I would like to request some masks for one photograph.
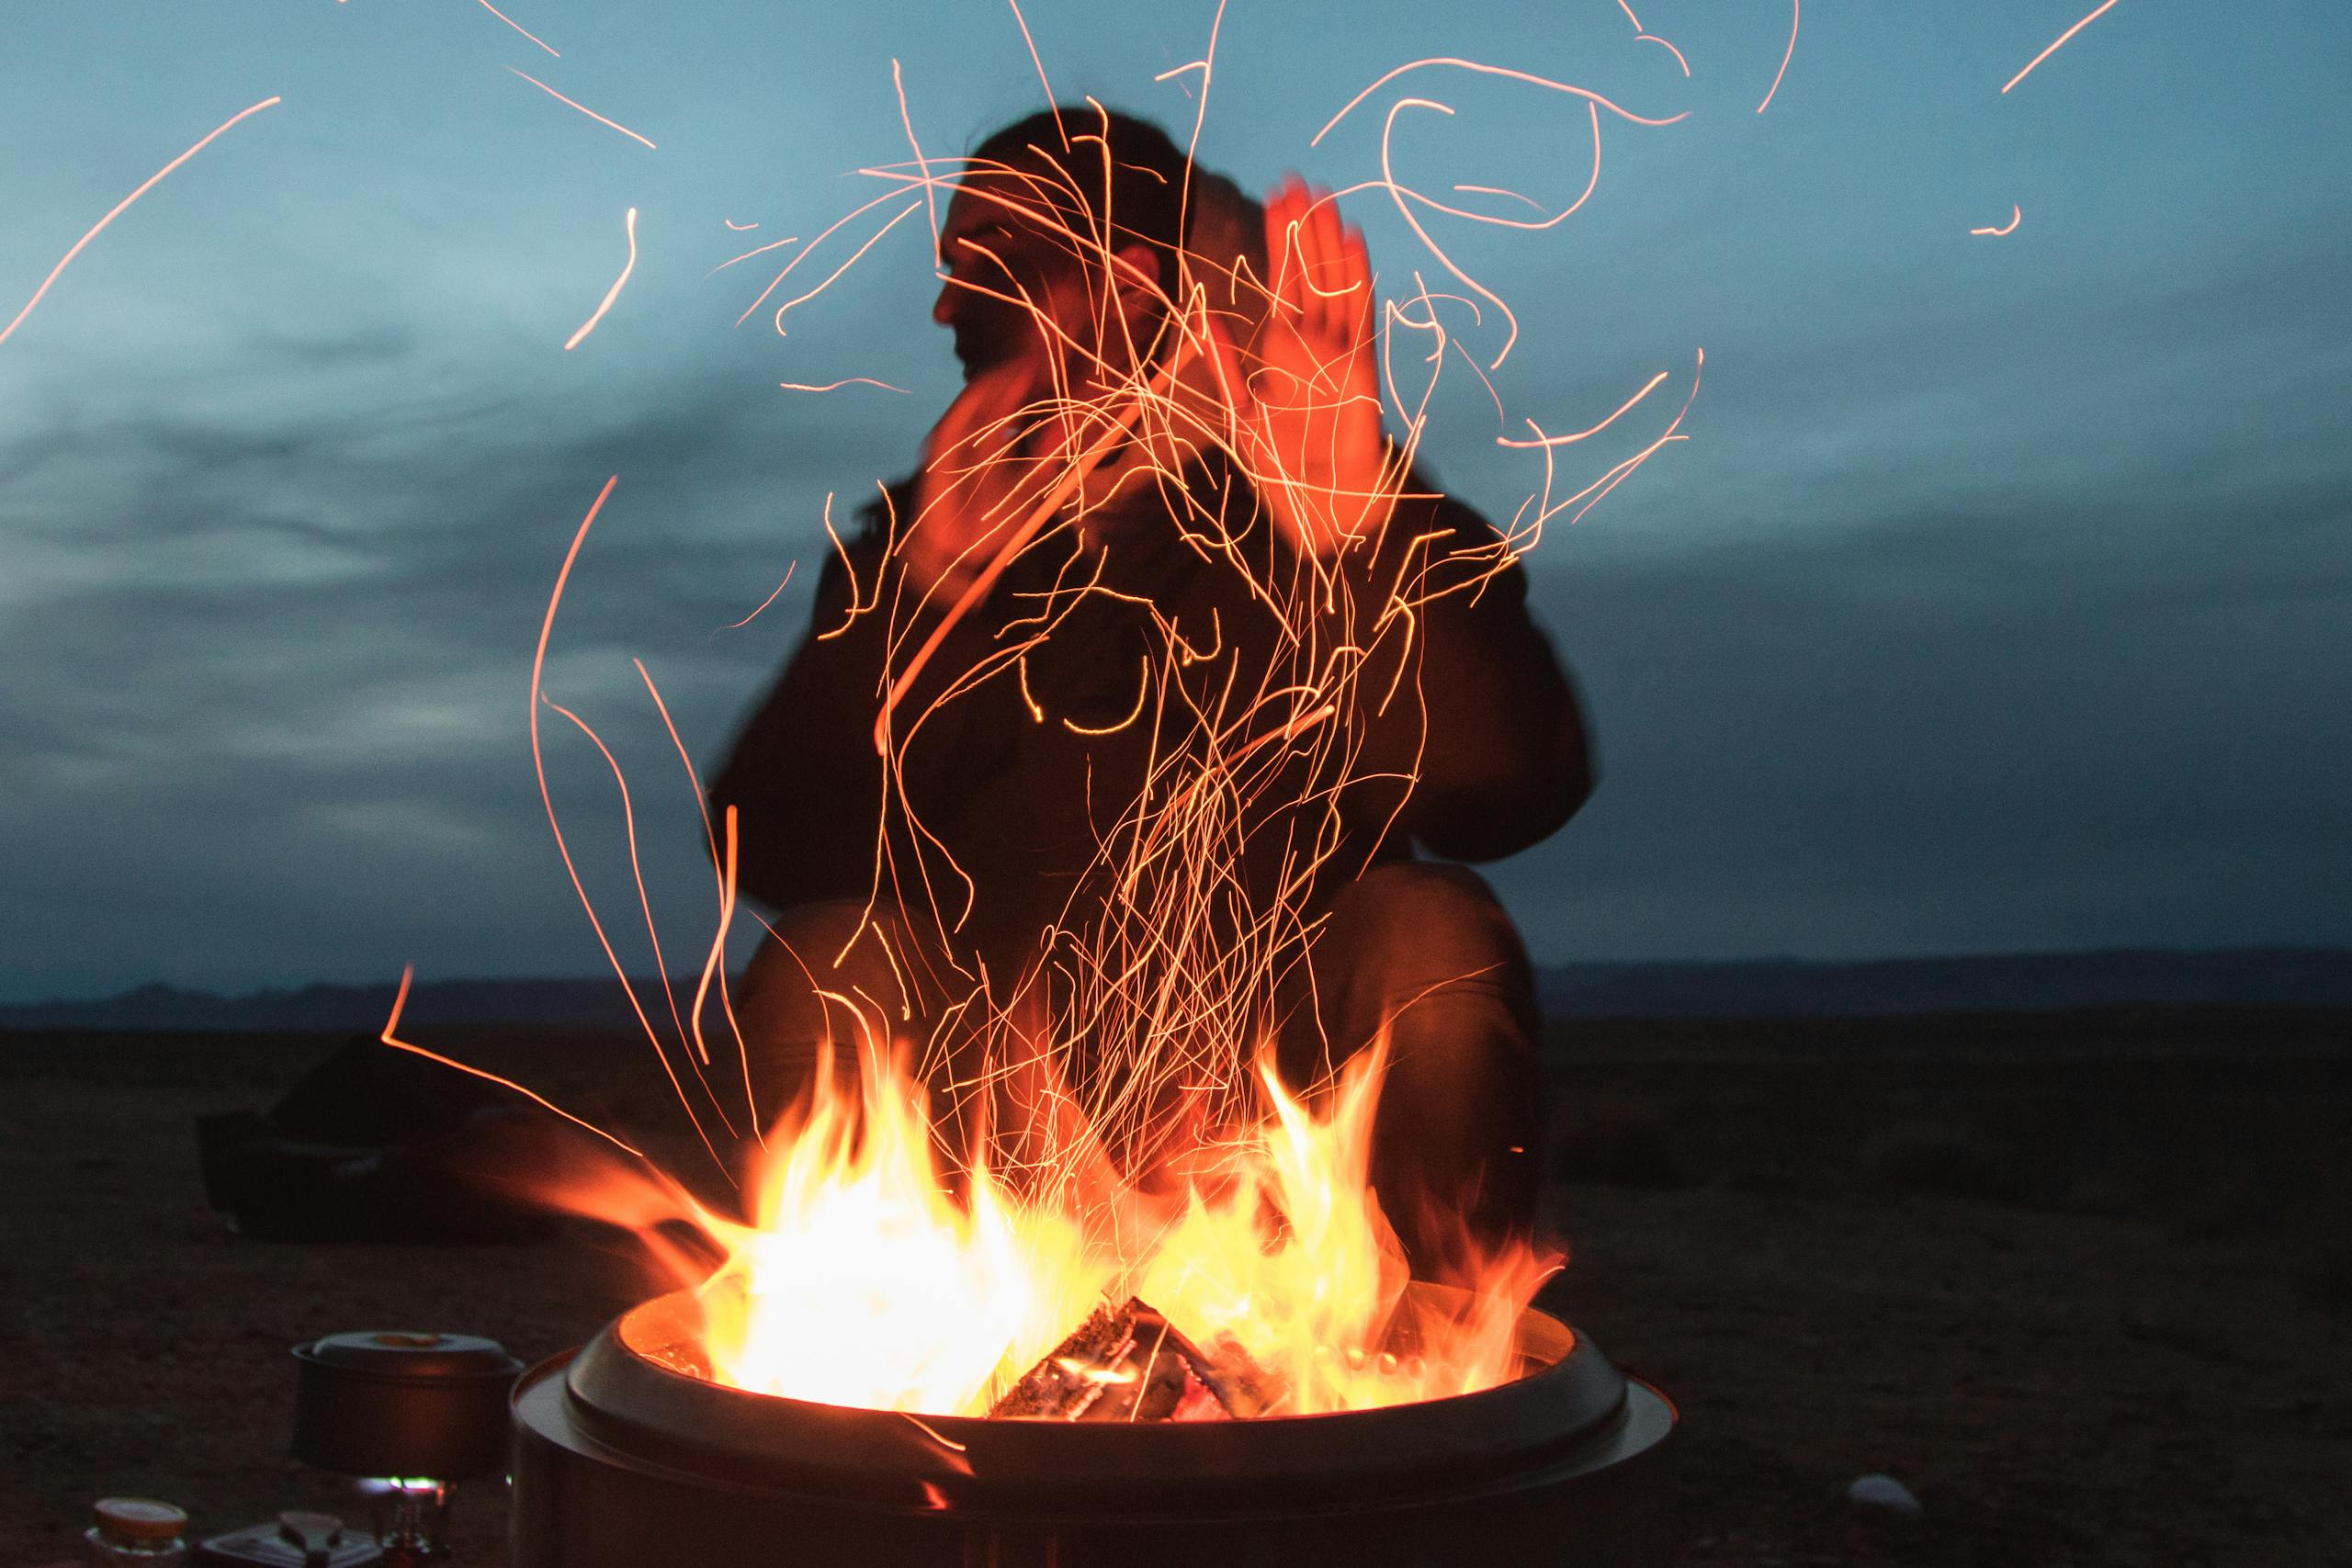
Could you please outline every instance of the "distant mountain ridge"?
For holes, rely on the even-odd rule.
[[[1539,992],[1546,1014],[1566,1017],[1715,1017],[1854,1016],[1968,1012],[2044,1011],[2107,1007],[2190,1006],[2352,1007],[2352,949],[2263,948],[2201,951],[2146,949],[1892,959],[1846,963],[1765,960],[1705,963],[1589,964],[1551,966],[1539,970]]]
[[[2352,950],[2278,948],[2196,952],[2134,950],[1894,959],[1851,963],[1770,960],[1697,963],[1573,964],[1539,969],[1539,995],[1547,1016],[1576,1018],[1731,1018],[2033,1011],[2124,1006],[2261,1006],[2352,1007]],[[149,984],[107,998],[0,1006],[0,1030],[326,1032],[379,1029],[390,1011],[394,986],[319,985],[233,996]],[[454,979],[418,984],[404,1016],[417,1025],[512,1023],[578,1028],[627,1028],[634,1020],[613,978]],[[657,982],[638,983],[639,1004],[666,1015]],[[677,988],[682,1015],[692,1002],[691,982]]]

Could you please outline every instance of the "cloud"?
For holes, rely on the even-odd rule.
[[[2333,655],[2352,615],[2352,548],[2314,551],[2314,543],[2352,537],[2352,486],[2277,491],[2249,483],[2222,507],[2122,494],[2096,508],[1897,513],[1864,528],[1808,535],[1765,532],[1669,556],[1579,536],[1538,585],[1538,602],[1589,683],[1604,772],[1600,795],[1561,838],[1499,873],[1541,953],[1550,957],[1790,953],[1830,956],[2082,943],[2352,941],[2337,888],[2352,868],[2352,803],[2333,782],[2352,769],[2352,737],[2335,718],[2352,704],[2352,668]]]
[[[707,919],[700,826],[629,658],[647,658],[697,759],[709,757],[800,630],[828,490],[845,510],[905,465],[946,372],[920,313],[930,274],[904,228],[783,339],[728,324],[768,274],[704,271],[739,244],[719,213],[808,234],[865,192],[831,171],[902,153],[887,65],[904,48],[918,125],[935,152],[1028,106],[1030,62],[1006,19],[918,28],[848,9],[789,34],[723,6],[626,71],[628,114],[663,127],[660,160],[512,88],[473,28],[352,8],[289,30],[191,17],[126,39],[53,18],[25,114],[95,147],[38,161],[8,269],[29,278],[153,161],[157,124],[207,121],[214,65],[287,78],[287,118],[177,178],[79,263],[0,378],[0,871],[1,994],[383,976],[409,957],[441,974],[592,969],[597,958],[546,835],[526,741],[526,680],[547,593],[579,517],[608,473],[623,479],[572,577],[548,675],[628,763],[664,919]],[[2352,298],[2333,282],[2351,234],[2305,157],[2343,113],[2324,51],[2277,51],[2260,29],[2119,30],[2078,62],[2137,61],[2137,99],[2054,90],[1996,104],[2007,46],[1958,13],[1933,30],[1863,21],[1811,37],[1769,118],[1702,74],[1683,127],[1611,139],[1595,205],[1553,236],[1462,235],[1458,255],[1521,309],[1527,336],[1500,380],[1516,415],[1598,418],[1651,374],[1708,351],[1707,383],[1681,444],[1533,559],[1536,599],[1590,685],[1606,778],[1600,797],[1559,840],[1497,871],[1544,956],[1839,953],[2131,941],[2352,941],[2345,923],[2347,477],[2336,405],[2352,366]],[[1394,61],[1325,39],[1305,10],[1231,17],[1205,144],[1245,175],[1363,175],[1369,141],[1303,145],[1323,113]],[[1414,171],[1574,194],[1579,128],[1528,141],[1520,92],[1478,96],[1418,132]],[[1682,91],[1660,51],[1633,45],[1614,13],[1487,7],[1462,47],[1627,73],[1628,102]],[[594,750],[560,721],[546,736],[559,802],[601,902],[630,908],[612,784]],[[1432,465],[1473,499],[1503,512],[1537,482],[1530,459],[1496,451],[1483,391],[1458,368]],[[1057,80],[1145,85],[1203,35],[1110,32],[1033,11]],[[613,276],[622,209],[643,209],[644,265],[597,335],[569,356],[559,346]],[[151,117],[90,114],[71,85],[98,68],[152,87]],[[917,398],[787,396],[776,381],[904,376]],[[1777,58],[1778,36],[1678,31],[1695,62]],[[563,46],[589,70],[631,13],[589,6]],[[1598,470],[1656,432],[1648,408],[1577,456]],[[1397,225],[1363,203],[1385,276],[1411,271]],[[1966,226],[2022,199],[2026,225],[2009,241],[1970,241]],[[2257,98],[2204,56],[2260,51]],[[747,629],[716,632],[756,606],[797,556],[795,587]],[[377,28],[354,75],[350,26]]]
[[[658,895],[681,920],[707,919],[708,876],[693,796],[629,658],[643,654],[695,756],[708,758],[798,632],[812,570],[752,628],[718,633],[764,598],[791,559],[824,547],[816,486],[858,484],[903,464],[910,436],[851,403],[790,410],[723,386],[653,379],[553,405],[480,395],[452,409],[325,399],[301,416],[165,400],[31,433],[0,450],[0,521],[15,563],[0,627],[0,832],[8,845],[6,988],[18,996],[101,989],[153,976],[208,985],[379,976],[411,957],[447,972],[586,969],[598,961],[542,820],[526,745],[528,663],[548,592],[578,520],[609,472],[625,476],[576,569],[548,665],[550,693],[588,717],[628,762]],[[591,746],[551,713],[545,739],[559,797],[600,901],[633,902],[610,776]],[[780,423],[820,433],[820,440],[777,440]]]

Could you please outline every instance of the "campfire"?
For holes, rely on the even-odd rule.
[[[744,313],[805,306],[787,280],[855,220],[888,229],[928,211],[968,378],[900,500],[886,486],[856,541],[842,539],[803,654],[842,637],[857,670],[810,711],[831,736],[817,779],[787,734],[758,750],[758,788],[874,800],[879,818],[855,929],[806,957],[775,925],[741,985],[748,1007],[768,960],[822,1016],[822,1039],[777,1112],[775,1033],[738,1019],[725,963],[744,844],[761,855],[771,907],[839,894],[791,874],[795,859],[839,853],[786,801],[747,828],[722,776],[703,827],[718,876],[718,922],[689,1010],[633,1004],[703,1146],[741,1201],[707,1200],[604,1128],[627,1162],[546,1180],[548,1201],[636,1232],[675,1280],[580,1352],[527,1378],[517,1403],[518,1560],[568,1565],[764,1553],[784,1530],[808,1562],[1304,1562],[1344,1540],[1364,1561],[1446,1561],[1544,1544],[1573,1516],[1599,1554],[1656,1556],[1670,1408],[1531,1303],[1560,1259],[1530,1238],[1534,1136],[1490,1138],[1443,1196],[1374,1180],[1380,1097],[1401,1062],[1391,1030],[1428,993],[1526,959],[1492,897],[1502,953],[1335,1028],[1319,1014],[1317,953],[1345,891],[1415,855],[1490,859],[1550,833],[1589,787],[1573,694],[1522,608],[1518,562],[1554,515],[1578,516],[1675,436],[1682,417],[1577,494],[1553,489],[1556,440],[1535,431],[1545,491],[1500,530],[1417,483],[1416,452],[1450,335],[1430,290],[1377,309],[1362,238],[1295,179],[1258,205],[1154,130],[1175,165],[1167,176],[1114,156],[1112,116],[1091,104],[996,160],[937,158],[863,171],[890,189],[797,249]],[[965,803],[921,753],[933,728],[1034,738],[1073,865],[1003,856],[1004,823],[952,821]],[[548,608],[531,685],[532,749],[559,849],[588,903],[547,787],[542,708],[602,739],[540,689],[563,586],[616,478],[582,520]],[[1448,730],[1422,705],[1438,645],[1492,710]],[[1439,815],[1423,772],[1440,733],[1487,748]],[[1166,209],[1160,251],[1112,214],[1117,188]],[[1509,73],[1583,105],[1598,161],[1602,116],[1658,126],[1576,87]],[[1415,333],[1429,340],[1428,385],[1400,388],[1385,355]],[[1508,1224],[1472,1214],[1489,1171],[1518,1181]],[[1532,1106],[1516,1066],[1479,1081],[1480,1106]],[[859,943],[887,964],[860,984],[841,968]],[[1160,508],[1140,531],[1117,521],[1122,494]],[[790,678],[737,740],[735,775]],[[1531,1050],[1532,998],[1499,1050]],[[989,348],[1042,343],[1045,369]],[[1301,1064],[1301,1019],[1322,1062]]]
[[[1270,1568],[1309,1562],[1664,1563],[1674,1542],[1672,1406],[1562,1324],[1528,1305],[1548,1261],[1523,1245],[1487,1261],[1462,1285],[1412,1280],[1364,1170],[1383,1061],[1375,1047],[1310,1103],[1260,1068],[1266,1116],[1209,1149],[1176,1191],[1118,1181],[1086,1205],[1044,1203],[1010,1171],[945,1169],[921,1087],[887,1050],[860,1054],[854,1096],[823,1073],[800,1113],[769,1136],[750,1222],[730,1220],[627,1167],[563,1186],[577,1207],[639,1225],[658,1253],[682,1214],[727,1253],[716,1268],[680,1253],[681,1287],[626,1313],[581,1351],[541,1365],[515,1393],[514,1542],[516,1568],[615,1568],[657,1562],[747,1560],[786,1550],[818,1568],[988,1564],[992,1568]]]
[[[1490,1262],[1451,1311],[1406,1302],[1407,1265],[1364,1175],[1381,1062],[1377,1050],[1353,1063],[1319,1114],[1292,1098],[1269,1068],[1259,1078],[1273,1114],[1211,1156],[1205,1180],[1169,1198],[1120,1187],[1086,1213],[1025,1200],[985,1165],[966,1172],[959,1195],[939,1166],[922,1093],[887,1055],[864,1053],[854,1104],[824,1074],[804,1119],[773,1137],[757,1178],[753,1223],[701,1218],[730,1254],[693,1292],[704,1322],[694,1372],[737,1389],[819,1402],[934,1415],[1187,1420],[1352,1411],[1487,1388],[1517,1373],[1512,1328],[1547,1269],[1532,1248],[1516,1246]]]

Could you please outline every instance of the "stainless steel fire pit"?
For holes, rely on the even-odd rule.
[[[589,1568],[744,1561],[854,1568],[1272,1568],[1277,1564],[1664,1563],[1671,1554],[1674,1409],[1657,1391],[1623,1376],[1589,1342],[1539,1311],[1523,1314],[1517,1337],[1527,1375],[1486,1392],[1365,1412],[1236,1421],[1117,1425],[906,1416],[742,1393],[674,1369],[695,1365],[695,1308],[684,1293],[650,1301],[616,1320],[580,1351],[537,1367],[516,1389],[513,1560],[517,1568]]]

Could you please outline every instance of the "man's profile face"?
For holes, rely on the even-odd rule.
[[[1035,355],[1041,369],[1054,359],[1094,351],[1102,341],[1096,303],[1106,291],[1100,254],[1084,236],[1085,226],[1048,207],[1049,197],[1071,198],[1044,180],[991,173],[966,179],[950,202],[941,228],[940,262],[946,277],[933,310],[934,321],[953,331],[955,350],[967,379],[1025,355]]]

